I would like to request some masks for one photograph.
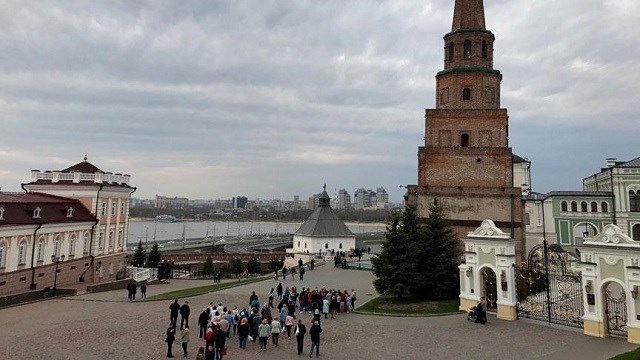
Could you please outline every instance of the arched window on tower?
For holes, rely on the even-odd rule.
[[[464,43],[464,58],[467,59],[471,59],[472,55],[471,41],[467,39]]]
[[[632,228],[632,239],[636,241],[640,241],[640,224],[634,224]]]
[[[462,133],[461,136],[460,146],[464,148],[465,148],[469,147],[469,142],[470,142],[469,138],[469,134],[465,133]]]
[[[640,193],[630,190],[629,193],[629,199],[630,211],[633,212],[640,212]]]
[[[595,202],[591,202],[591,212],[596,213],[594,212],[598,212],[597,207],[597,203]]]
[[[571,211],[573,212],[577,212],[577,202],[573,201],[571,203]]]
[[[463,101],[471,101],[471,89],[467,87],[466,86],[463,90],[462,97]]]
[[[483,41],[482,44],[482,57],[483,59],[487,59],[488,55],[488,46],[486,41]]]
[[[568,211],[568,205],[566,201],[562,201],[561,204],[561,211],[566,212]]]
[[[586,212],[588,211],[587,202],[583,201],[581,203],[581,212]]]
[[[608,211],[608,206],[607,202],[602,202],[601,205],[601,210],[603,213],[607,213]]]
[[[450,42],[448,46],[448,61],[453,61],[454,59],[454,43],[452,42]]]

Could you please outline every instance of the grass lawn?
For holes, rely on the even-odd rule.
[[[636,350],[620,354],[616,356],[609,359],[610,360],[635,360],[640,359],[640,348],[636,349]]]
[[[273,278],[268,276],[266,277],[258,277],[246,279],[240,279],[240,281],[222,283],[211,285],[202,286],[168,292],[148,297],[144,301],[170,300],[178,298],[182,298],[196,296],[212,292],[234,287],[257,282]]]
[[[401,301],[392,296],[383,295],[371,300],[357,309],[359,312],[368,313],[379,313],[399,315],[412,315],[417,316],[434,315],[455,313],[459,313],[459,300],[440,300],[440,301],[416,299],[404,299]]]

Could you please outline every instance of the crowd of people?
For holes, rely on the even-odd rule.
[[[279,347],[280,337],[295,338],[297,355],[304,353],[304,341],[307,334],[311,342],[309,356],[320,356],[320,335],[322,331],[321,323],[323,319],[335,318],[336,314],[353,311],[356,299],[356,291],[321,288],[302,288],[298,290],[296,286],[284,287],[280,282],[276,287],[271,289],[267,295],[268,301],[261,302],[255,291],[250,295],[248,304],[240,309],[236,305],[232,308],[221,303],[216,305],[212,302],[198,315],[198,338],[203,342],[197,353],[196,360],[222,360],[231,344],[227,342],[232,336],[237,338],[237,348],[244,351],[250,343],[258,343],[260,353],[268,350],[269,339],[272,347]],[[172,347],[177,337],[181,344],[184,358],[188,356],[190,336],[189,323],[190,310],[188,300],[181,305],[176,298],[170,306],[170,322],[166,332],[167,357],[174,357]],[[178,314],[181,317],[179,334],[177,330]],[[310,318],[301,318],[308,313]]]

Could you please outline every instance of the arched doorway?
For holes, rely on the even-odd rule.
[[[591,238],[595,237],[598,233],[597,227],[590,223],[583,222],[575,225],[572,230],[572,237],[574,245],[582,245],[585,238]]]
[[[481,289],[480,296],[484,296],[487,302],[487,311],[497,311],[497,285],[496,274],[490,267],[486,267],[481,269],[480,276],[481,274]]]
[[[628,320],[627,311],[626,292],[623,286],[616,282],[609,282],[603,285],[603,298],[605,303],[604,310],[605,308],[604,318],[607,331],[609,335],[627,337],[627,322]]]

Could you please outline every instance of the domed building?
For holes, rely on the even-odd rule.
[[[330,206],[330,198],[326,191],[326,183],[323,188],[323,192],[319,198],[319,205],[294,234],[293,239],[293,252],[300,253],[308,253],[315,254],[320,252],[323,254],[331,250],[338,251],[348,251],[356,247],[355,235],[352,233]]]

